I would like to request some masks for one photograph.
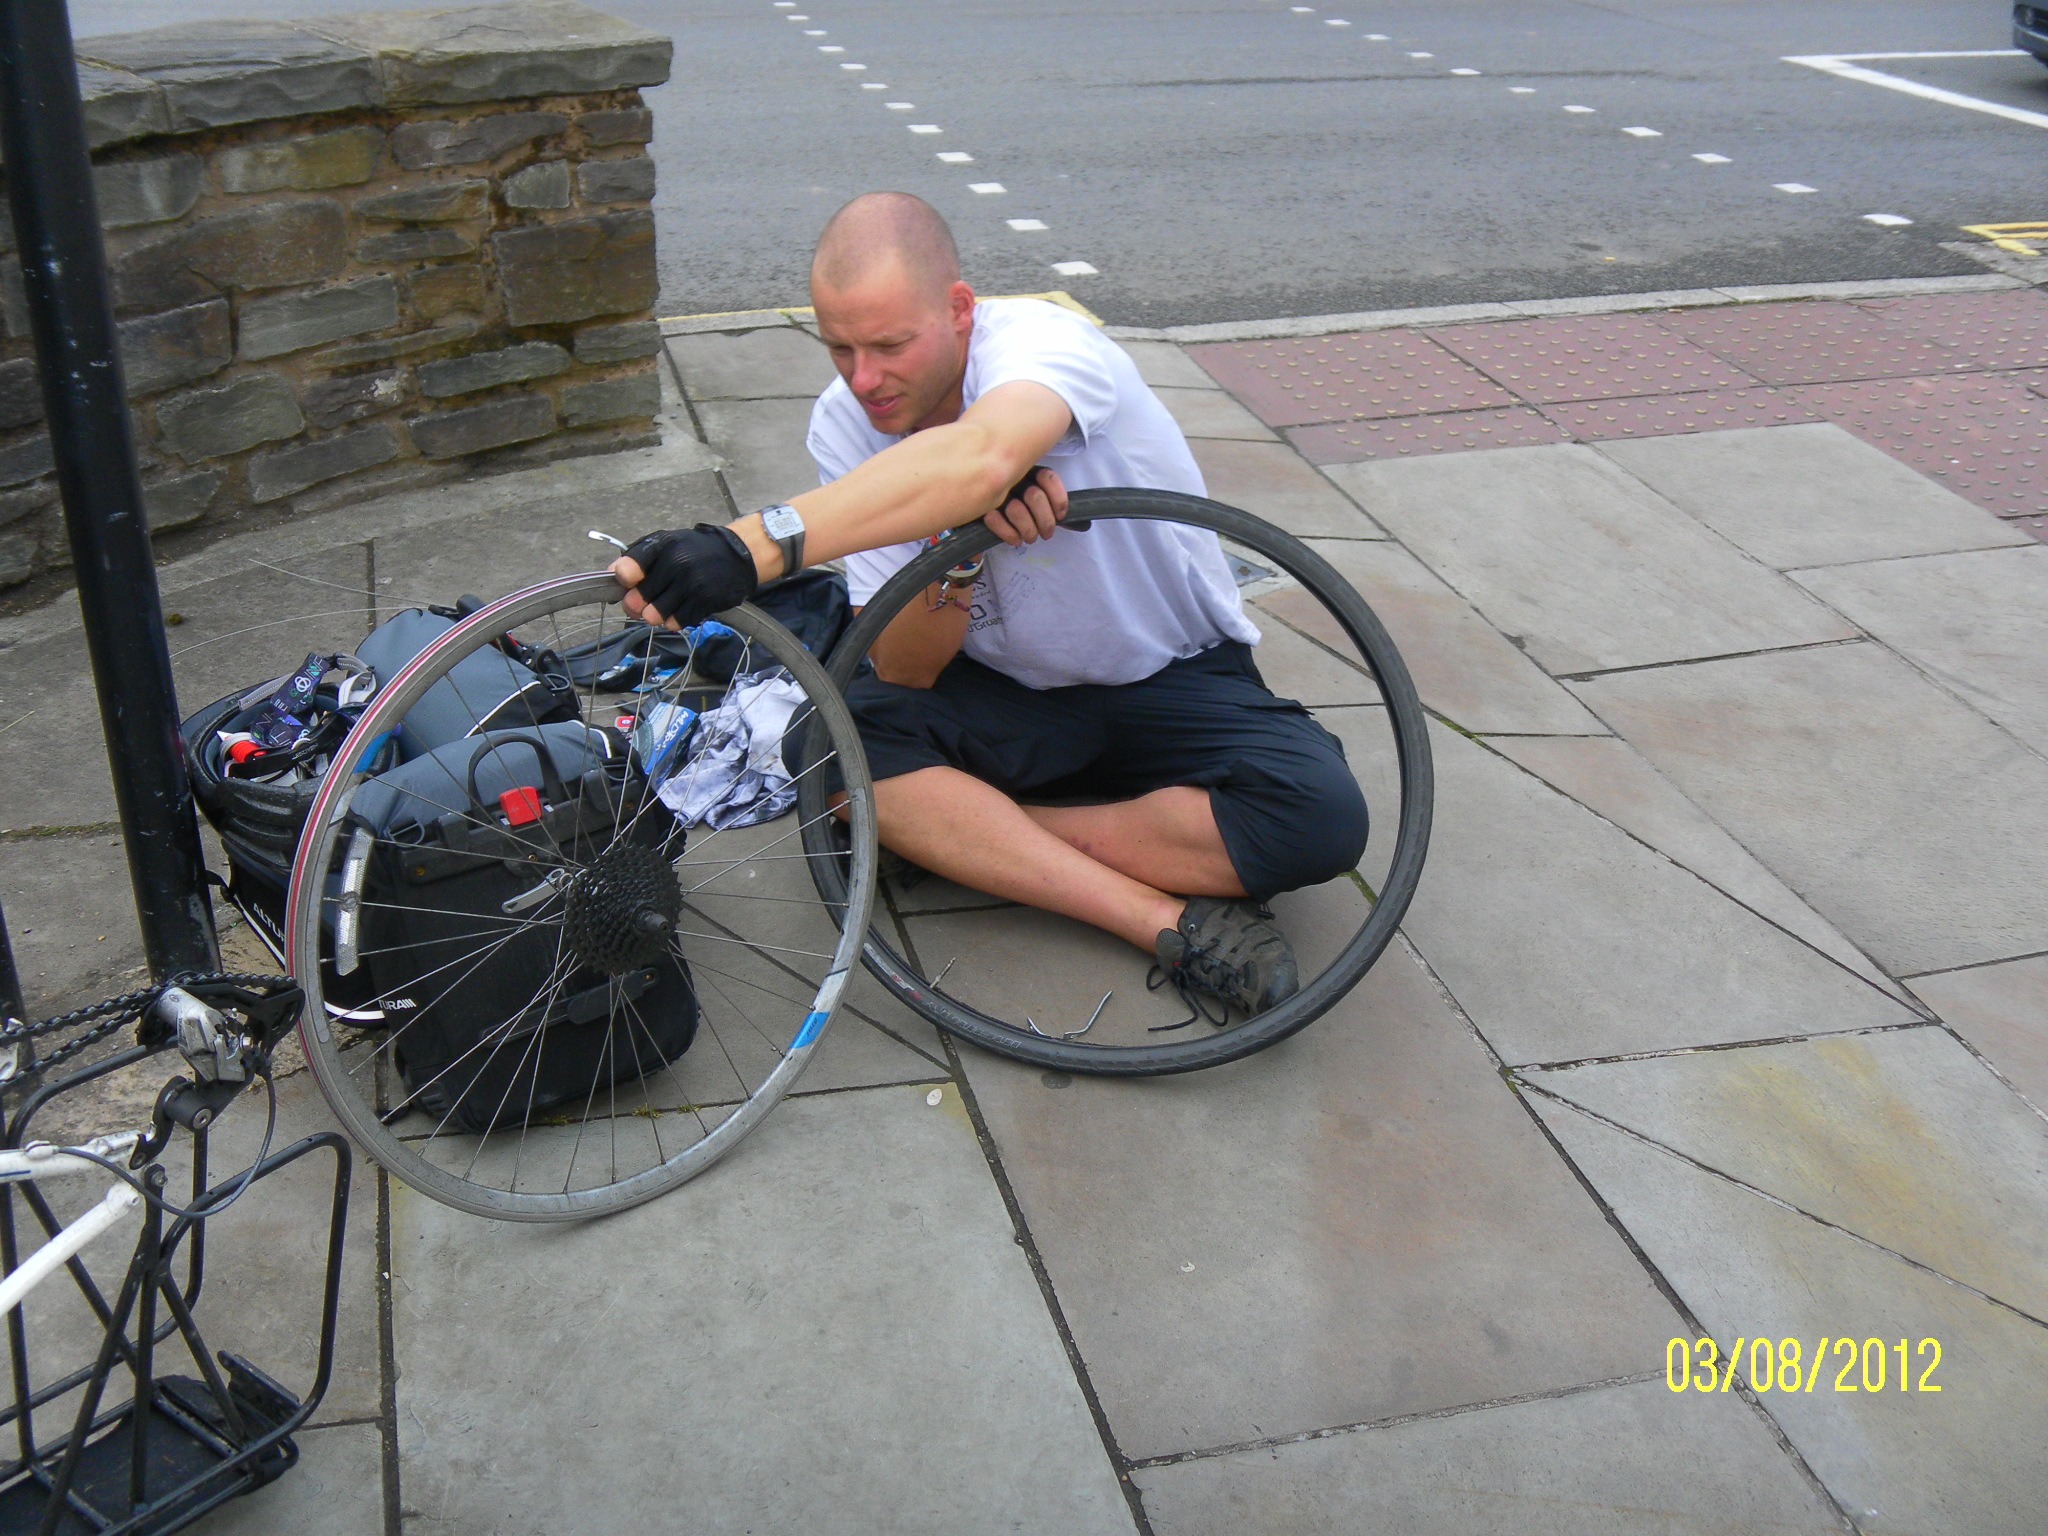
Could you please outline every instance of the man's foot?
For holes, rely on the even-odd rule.
[[[1290,944],[1251,902],[1198,897],[1189,900],[1174,929],[1160,930],[1155,947],[1162,984],[1172,982],[1185,998],[1192,992],[1217,998],[1252,1016],[1271,1008],[1299,990],[1298,968]]]

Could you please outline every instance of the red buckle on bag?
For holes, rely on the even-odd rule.
[[[510,826],[515,828],[540,821],[543,813],[539,789],[529,786],[511,789],[502,793],[499,798],[500,808]]]

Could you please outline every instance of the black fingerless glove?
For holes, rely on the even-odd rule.
[[[625,553],[646,573],[637,589],[645,601],[663,616],[687,627],[752,598],[759,585],[753,554],[730,527],[700,524],[690,529],[649,533],[633,543]]]

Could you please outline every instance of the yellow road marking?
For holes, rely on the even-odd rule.
[[[815,312],[810,306],[765,308],[661,317],[659,322],[664,324],[691,321],[706,321],[774,313],[793,321],[813,319]],[[1099,327],[1105,323],[1067,292],[1057,290],[1030,294],[986,296],[993,297],[1039,299],[1069,309]],[[2047,231],[2048,226],[2039,226]]]
[[[2048,251],[2039,247],[2048,246],[2048,221],[2023,222],[1964,226],[1965,231],[1979,236],[2002,249],[2015,254],[2031,257],[2048,255]]]

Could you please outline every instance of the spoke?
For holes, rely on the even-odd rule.
[[[396,1029],[389,1032],[384,1040],[374,1047],[365,1061],[373,1064],[386,1051],[393,1047],[403,1033],[417,1024],[448,998],[495,953],[519,934],[515,929],[487,947],[461,975],[441,991],[440,995]],[[466,955],[415,978],[414,985],[432,978],[460,963]],[[352,1077],[362,1069],[359,1065],[351,1070]]]
[[[442,1067],[433,1078],[415,1087],[389,1114],[395,1116],[409,1108],[413,1102],[432,1088],[485,1044],[508,1037],[527,1010],[521,1010],[479,1036],[476,1042]],[[452,1103],[449,1111],[424,1139],[430,1143],[444,1129],[456,1106]],[[497,1046],[493,1043],[491,1057],[495,1057]],[[491,1058],[487,1058],[483,1065],[487,1067]]]
[[[538,1053],[547,1031],[543,1027],[532,1031],[527,1045],[507,1082],[505,1090],[477,1144],[463,1175],[465,1181],[469,1180],[482,1153],[492,1129],[499,1123],[512,1093],[530,1058],[534,1060],[534,1069],[529,1081],[529,1111],[534,1088],[538,1080]],[[553,1006],[554,997],[567,973],[563,967],[562,942],[559,938],[547,996],[542,1004],[543,1013]],[[516,1186],[517,1158],[516,1152],[512,1181]],[[522,1123],[521,1131],[522,1143],[526,1126]]]
[[[739,945],[758,951],[769,951],[832,960],[833,954],[768,944],[760,941],[735,938],[695,931],[677,930],[675,938],[692,938]]]

